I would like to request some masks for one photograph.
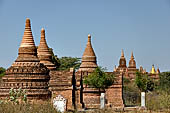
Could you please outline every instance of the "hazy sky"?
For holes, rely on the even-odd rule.
[[[126,60],[128,65],[131,54],[133,50],[138,69],[140,65],[141,65],[149,71],[154,63],[156,68],[159,67],[161,71],[170,71],[170,0],[0,0],[0,52],[1,50],[0,59],[0,66],[7,68],[14,62],[17,57],[19,46],[23,36],[26,18],[31,18],[32,30],[35,43],[39,46],[41,28],[44,27],[46,31],[46,37],[48,45],[52,48],[58,57],[66,56],[81,57],[85,48],[88,34],[92,34],[92,41],[99,65],[105,67],[112,72],[114,65],[118,65],[121,52],[121,49],[124,49]]]

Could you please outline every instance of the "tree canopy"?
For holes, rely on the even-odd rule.
[[[69,70],[71,68],[78,69],[80,67],[81,61],[80,63],[80,58],[74,57],[62,57],[57,60],[59,60],[59,64],[60,64],[58,68],[58,70]]]
[[[154,83],[152,79],[146,74],[143,74],[139,72],[136,72],[136,75],[135,82],[140,91],[144,92],[151,91],[154,89]]]
[[[110,86],[114,83],[115,77],[113,74],[109,74],[104,71],[106,70],[100,67],[98,67],[93,71],[95,72],[93,72],[89,75],[84,78],[84,82],[85,84],[95,88],[99,88],[100,90],[100,88],[104,89],[109,87]]]
[[[159,78],[160,76],[159,83],[160,84],[159,87],[161,89],[167,91],[167,90],[170,91],[170,72],[162,72],[161,74],[160,72]]]
[[[54,55],[52,48],[49,48],[50,51],[52,55],[52,61],[55,65],[57,68],[57,70],[69,70],[71,68],[77,69],[80,67],[81,61],[80,63],[80,58],[74,57],[69,57],[63,56],[65,57],[58,58],[57,55]]]
[[[5,73],[6,69],[2,67],[0,67],[0,77],[5,75]]]

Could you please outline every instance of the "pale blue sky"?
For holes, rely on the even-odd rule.
[[[92,34],[92,39],[93,47],[97,56],[98,64],[101,66],[106,67],[109,71],[113,70],[114,65],[118,65],[121,52],[121,49],[124,49],[126,59],[128,64],[132,50],[133,51],[137,64],[137,68],[141,65],[149,71],[154,63],[156,68],[159,66],[161,71],[170,71],[170,0],[26,0],[0,0],[0,52],[1,50],[0,59],[0,65],[6,68],[10,66],[15,60],[17,58],[18,50],[24,31],[25,21],[26,17],[31,19],[32,29],[33,34],[36,45],[38,45],[40,40],[40,31],[43,26],[46,31],[46,36],[49,47],[53,47],[55,54],[59,57],[66,56],[81,57],[85,48],[88,34]]]

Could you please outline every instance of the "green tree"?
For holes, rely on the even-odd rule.
[[[77,69],[80,67],[81,61],[80,63],[80,58],[74,57],[65,57],[67,56],[59,58],[58,58],[56,54],[55,56],[52,48],[49,48],[50,51],[52,55],[52,61],[55,65],[57,68],[57,70],[70,70],[68,69],[73,68]]]
[[[110,74],[105,72],[105,69],[101,68],[102,67],[98,67],[94,70],[95,71],[91,73],[91,74],[84,78],[84,82],[85,84],[95,88],[98,88],[101,89],[99,88],[103,89],[107,88],[113,84],[115,79],[115,77],[111,72]]]
[[[81,61],[80,63],[80,58],[74,57],[63,57],[59,58],[59,65],[60,63],[58,70],[70,70],[68,69],[72,68],[78,69],[80,67]]]
[[[52,55],[52,59],[53,65],[54,63],[57,68],[61,65],[60,64],[59,59],[56,54],[55,56],[52,48],[49,48],[49,52],[50,51]]]
[[[5,74],[6,69],[2,67],[0,67],[0,77],[4,76]]]
[[[140,73],[141,72],[136,72],[136,77],[135,82],[137,86],[141,92],[153,91],[154,87],[154,82],[153,81],[148,75]]]
[[[160,72],[159,78],[160,76],[159,83],[160,84],[159,87],[160,89],[166,91],[170,91],[170,72],[162,72],[161,74]]]

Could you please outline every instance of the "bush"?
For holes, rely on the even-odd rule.
[[[0,77],[4,76],[5,74],[6,69],[2,67],[0,67]]]
[[[150,92],[147,94],[146,101],[146,105],[148,110],[157,111],[166,111],[170,110],[170,94],[164,91],[153,91],[155,92]]]
[[[137,86],[141,92],[153,91],[154,87],[154,82],[153,81],[148,75],[140,73],[141,72],[136,72],[136,75],[135,82]]]
[[[107,88],[113,84],[115,79],[114,75],[112,74],[105,73],[103,68],[97,67],[94,72],[91,73],[91,74],[84,78],[84,82],[85,84],[95,88],[98,88],[101,89],[99,88],[103,89]]]
[[[170,72],[162,72],[164,73],[160,73],[159,77],[160,76],[159,84],[160,82],[159,88],[160,90],[164,90],[165,91],[170,92]]]

